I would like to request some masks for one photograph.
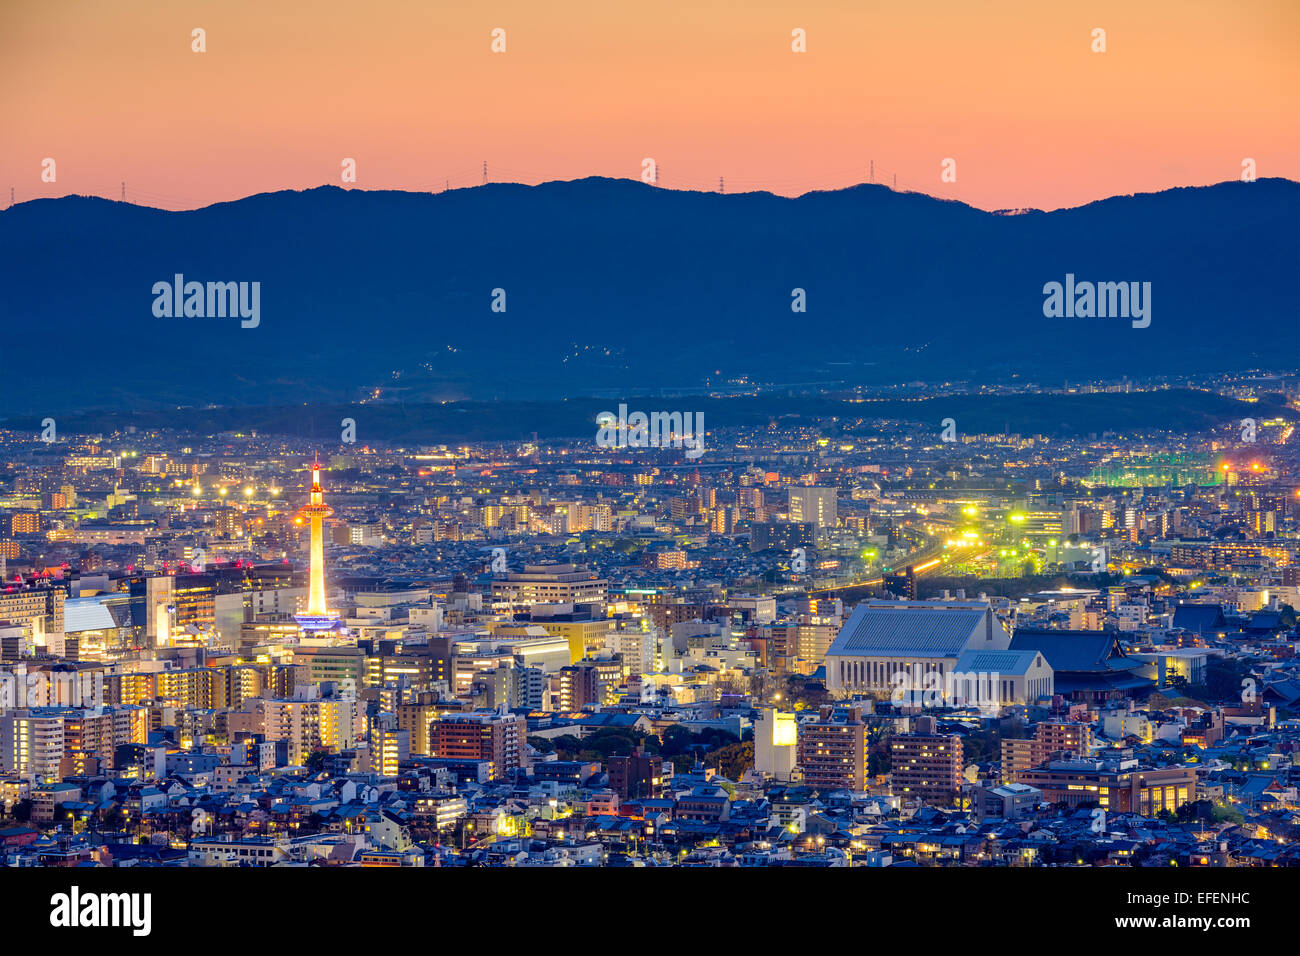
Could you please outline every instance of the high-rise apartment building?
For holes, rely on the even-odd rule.
[[[961,791],[963,748],[960,735],[940,735],[935,732],[936,723],[934,717],[923,717],[916,720],[916,732],[890,738],[891,771],[891,791],[894,795],[929,806],[942,807],[952,806],[959,801]]]
[[[807,785],[819,790],[845,789],[857,791],[865,790],[868,759],[868,727],[864,717],[868,711],[863,705],[833,706],[821,706],[818,721],[803,724],[799,729],[798,750],[798,764]]]
[[[1091,727],[1085,724],[1053,721],[1044,721],[1037,724],[1034,737],[1026,739],[1003,739],[1001,743],[1001,765],[1002,779],[1006,782],[1016,782],[1024,772],[1042,765],[1054,756],[1069,754],[1085,757],[1089,755],[1093,746],[1093,736]]]
[[[788,494],[788,509],[790,522],[809,522],[819,529],[837,526],[837,489],[817,487],[790,487]]]
[[[277,699],[259,698],[252,702],[252,726],[237,727],[237,714],[231,714],[232,729],[245,729],[264,734],[268,741],[287,741],[289,764],[300,765],[315,750],[334,752],[350,747],[355,743],[354,721],[356,700],[312,698],[305,696],[293,699]]]
[[[442,715],[436,723],[436,738],[433,755],[440,758],[462,761],[490,761],[489,775],[490,779],[500,779],[523,764],[523,751],[526,728],[524,719],[517,715],[498,711]]]

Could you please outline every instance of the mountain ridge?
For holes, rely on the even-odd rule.
[[[730,380],[846,386],[894,381],[1028,378],[1040,381],[1300,365],[1300,298],[1288,277],[1300,259],[1293,223],[1300,217],[1300,183],[1274,178],[1111,197],[1068,209],[1007,214],[872,184],[786,197],[764,192],[725,194],[660,189],[630,180],[595,177],[533,185],[499,183],[434,193],[318,187],[262,193],[193,210],[171,211],[92,197],[31,200],[0,213],[0,311],[11,331],[0,357],[0,414],[96,408],[355,400],[362,397],[416,401],[526,399],[653,389],[705,389]],[[1042,316],[1043,286],[1070,273],[1082,280],[1153,282],[1152,327],[1134,330],[1122,319],[1051,320]],[[156,318],[152,288],[179,273],[190,280],[260,282],[259,327],[241,330],[239,320]],[[807,312],[791,312],[793,289],[805,289]],[[493,312],[494,289],[505,289],[507,311]]]

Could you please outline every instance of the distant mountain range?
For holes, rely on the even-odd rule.
[[[534,186],[496,184],[435,194],[321,188],[258,195],[193,211],[170,212],[82,196],[26,202],[0,213],[1,414],[51,414],[78,410],[353,402],[363,397],[412,402],[674,394],[746,381],[793,386],[1011,378],[1053,383],[1105,376],[1300,366],[1299,183],[1276,179],[1117,197],[1070,210],[988,213],[959,203],[867,185],[787,199],[764,193],[730,195],[664,190],[625,180],[587,179]],[[1136,329],[1127,318],[1046,318],[1044,285],[1091,282],[1151,282],[1150,326]],[[258,326],[241,329],[241,319],[155,316],[158,285],[180,274],[186,282],[260,282]],[[806,312],[792,312],[794,289],[804,289]]]
[[[1247,402],[1198,390],[1169,389],[1126,393],[984,395],[957,395],[918,400],[849,401],[822,397],[772,395],[717,398],[697,396],[651,399],[642,406],[647,410],[700,414],[706,431],[742,427],[814,427],[826,435],[876,435],[879,421],[902,421],[931,428],[937,439],[945,419],[952,418],[961,434],[1016,433],[1071,438],[1114,432],[1131,435],[1165,431],[1188,432],[1238,424],[1242,418],[1298,420],[1282,395],[1265,394],[1259,401]],[[172,429],[195,435],[291,435],[319,442],[322,447],[339,446],[343,418],[354,420],[357,444],[384,442],[442,443],[463,441],[594,440],[602,411],[618,415],[618,403],[588,397],[569,400],[424,403],[407,402],[342,405],[314,403],[310,405],[105,410],[60,414],[56,426],[65,435],[108,434],[133,427],[140,431]],[[40,433],[39,414],[0,418],[0,429]]]

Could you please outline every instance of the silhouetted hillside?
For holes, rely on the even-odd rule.
[[[1300,364],[1296,271],[1300,184],[1277,179],[1114,198],[1071,210],[995,216],[958,203],[866,185],[788,199],[762,193],[734,195],[668,191],[625,180],[590,179],[530,186],[498,184],[437,194],[349,191],[332,187],[261,195],[187,212],[169,212],[92,198],[37,200],[0,212],[0,307],[5,318],[0,413],[53,413],[73,409],[353,401],[378,389],[386,400],[514,399],[687,390],[739,376],[775,383],[980,379],[1017,372],[1047,382],[1124,373],[1161,373]],[[1043,285],[1069,273],[1081,280],[1152,282],[1151,327],[1136,330],[1126,318],[1044,318]],[[153,285],[179,273],[189,280],[261,282],[260,325],[245,330],[237,318],[155,318]],[[791,313],[791,290],[806,289],[807,313]],[[506,312],[492,312],[493,289],[505,289]]]

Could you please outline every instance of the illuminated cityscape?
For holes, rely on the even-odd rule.
[[[9,3],[0,11],[0,319],[0,865],[16,931],[54,949],[156,938],[214,950],[228,935],[367,952],[436,932],[460,899],[542,868],[580,884],[571,912],[492,887],[492,915],[527,913],[522,945],[546,933],[615,945],[593,909],[641,872],[674,870],[673,884],[635,895],[635,938],[706,946],[786,928],[803,949],[822,912],[864,913],[906,947],[1007,935],[1019,946],[1179,929],[1242,947],[1242,930],[1292,938],[1283,868],[1300,866],[1300,88],[1300,5],[1293,0],[1152,0],[686,3],[376,1]]]
[[[1153,428],[1107,439],[998,431],[945,443],[930,426],[869,415],[828,428],[814,421],[706,430],[708,456],[693,461],[683,448],[602,447],[587,437],[485,442],[339,444],[303,470],[302,453],[320,439],[166,429],[60,436],[2,433],[0,663],[7,695],[0,719],[0,779],[9,865],[138,860],[194,866],[328,861],[361,866],[555,865],[924,866],[1272,866],[1293,864],[1298,743],[1295,609],[1300,603],[1300,490],[1291,425],[1300,410],[1300,376],[1259,374],[1223,378],[1217,387],[1247,408],[1284,397],[1281,411],[1244,444],[1235,420],[1208,431]]]

